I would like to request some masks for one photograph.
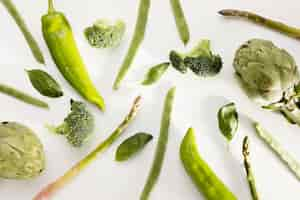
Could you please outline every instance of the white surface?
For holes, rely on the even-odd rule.
[[[0,81],[15,86],[49,102],[52,110],[46,111],[32,107],[5,96],[0,95],[0,120],[23,122],[35,130],[44,144],[47,156],[47,169],[41,177],[31,181],[20,181],[0,180],[0,192],[2,200],[29,200],[44,186],[62,174],[91,150],[113,130],[127,112],[134,97],[138,94],[144,95],[143,107],[137,119],[122,138],[88,167],[80,176],[56,195],[53,199],[60,200],[105,199],[103,200],[138,199],[149,171],[159,130],[163,99],[168,88],[174,85],[178,87],[167,155],[161,176],[151,196],[151,200],[171,199],[176,200],[194,200],[203,199],[184,172],[178,157],[178,149],[181,138],[188,127],[193,126],[198,134],[199,151],[219,176],[241,200],[250,200],[248,186],[244,176],[241,153],[241,142],[246,133],[251,137],[252,162],[257,180],[257,186],[263,200],[295,200],[300,198],[300,183],[271,152],[258,140],[244,115],[241,116],[241,124],[236,139],[230,146],[231,153],[227,151],[226,143],[220,135],[217,125],[216,114],[219,107],[230,100],[236,102],[240,111],[259,121],[300,161],[300,136],[298,127],[290,125],[280,116],[260,109],[250,101],[236,85],[233,75],[232,61],[235,50],[242,42],[255,37],[271,39],[279,46],[285,48],[294,55],[299,63],[300,59],[297,55],[300,50],[300,42],[243,21],[224,19],[216,14],[218,10],[225,8],[239,8],[248,9],[299,26],[299,3],[294,0],[277,1],[271,0],[214,0],[184,1],[183,5],[191,28],[191,46],[201,38],[208,38],[212,40],[213,48],[223,56],[225,65],[220,75],[212,79],[200,79],[192,74],[181,75],[173,70],[169,71],[158,85],[148,88],[143,88],[138,85],[149,66],[166,60],[170,49],[184,49],[178,37],[168,1],[154,0],[145,41],[120,91],[113,92],[111,88],[117,71],[126,51],[135,22],[138,0],[123,1],[117,0],[88,0],[82,1],[60,0],[55,2],[56,8],[64,12],[72,25],[80,50],[95,83],[106,99],[107,111],[103,114],[92,106],[97,122],[95,134],[89,144],[80,149],[72,149],[62,137],[53,135],[44,128],[44,124],[56,124],[62,121],[68,111],[70,98],[81,99],[78,95],[68,86],[51,61],[40,31],[40,18],[47,8],[47,2],[34,0],[14,1],[22,13],[42,49],[47,61],[47,67],[39,66],[33,58],[21,34],[12,20],[2,6],[0,6],[0,42],[1,68]],[[128,23],[128,32],[122,46],[114,50],[96,50],[89,47],[82,34],[82,30],[96,19],[101,17],[112,18],[123,18]],[[46,70],[62,83],[66,94],[64,98],[54,100],[41,97],[31,86],[24,72],[24,68],[41,68]],[[114,153],[118,144],[123,140],[137,131],[146,131],[154,134],[155,138],[140,155],[129,161],[121,164],[114,162]]]

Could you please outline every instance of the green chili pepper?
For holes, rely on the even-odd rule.
[[[168,142],[169,134],[169,129],[171,118],[173,106],[173,103],[176,89],[175,87],[171,89],[170,89],[166,97],[164,104],[164,108],[161,121],[160,135],[158,141],[154,158],[150,172],[148,176],[147,180],[140,198],[140,200],[145,200],[149,199],[150,194],[153,188],[157,182],[161,171],[165,155]]]
[[[295,176],[299,181],[300,179],[300,163],[288,152],[283,148],[279,142],[258,123],[254,123],[254,125],[256,132],[260,139],[262,139],[267,145],[278,157],[286,166]]]
[[[238,124],[239,122],[238,118],[238,114],[234,103],[230,103],[220,108],[218,115],[219,128],[224,136],[228,141],[231,141],[233,138],[238,128]]]
[[[12,16],[22,33],[23,33],[24,37],[28,44],[31,50],[33,55],[38,62],[42,64],[44,64],[45,63],[43,55],[36,41],[33,36],[30,32],[24,20],[15,6],[11,0],[0,0],[0,4],[1,2],[7,10],[10,15]]]
[[[113,87],[115,90],[119,88],[122,80],[123,80],[129,69],[140,46],[142,42],[144,39],[146,29],[148,18],[151,3],[150,1],[152,0],[140,0],[139,11],[135,28],[135,31],[129,48],[122,65],[119,71],[115,81]]]
[[[235,196],[225,185],[217,176],[208,165],[200,156],[197,147],[195,135],[194,131],[191,127],[187,132],[181,144],[180,149],[180,154],[181,160],[185,169],[187,173],[191,178],[199,191],[205,196],[207,200],[238,200]]]
[[[181,5],[180,0],[170,0],[170,1],[172,8],[172,9],[176,23],[177,29],[179,33],[181,39],[185,46],[189,41],[190,37],[189,28],[185,18],[183,10]]]
[[[147,73],[143,82],[141,83],[144,85],[150,85],[154,83],[159,80],[162,76],[167,70],[170,64],[169,62],[165,62],[167,63],[162,63],[151,68],[150,69]]]
[[[60,71],[65,78],[84,98],[98,106],[101,110],[105,109],[104,101],[100,94],[98,93],[91,80],[86,69],[75,42],[70,24],[69,23],[63,13],[56,11],[53,6],[53,0],[49,0],[49,9],[47,14],[42,17],[42,27],[43,35],[53,59],[57,66]]]
[[[0,92],[7,95],[11,96],[19,100],[32,105],[43,108],[49,108],[48,104],[40,100],[26,94],[25,93],[18,90],[9,86],[5,85],[0,83]]]
[[[142,150],[143,147],[150,142],[153,138],[153,136],[149,134],[145,133],[138,133],[130,137],[123,142],[121,143],[116,152],[116,156],[115,157],[116,161],[125,161],[129,159],[131,157],[138,152]]]
[[[62,90],[60,86],[54,78],[53,78],[47,73],[41,70],[29,70],[27,71],[26,71],[28,75],[33,87],[41,94],[45,96],[55,98],[63,96],[63,94]]]

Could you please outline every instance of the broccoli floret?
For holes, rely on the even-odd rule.
[[[124,22],[120,20],[116,21],[114,24],[106,20],[101,19],[101,20],[96,21],[92,26],[86,28],[84,31],[86,38],[91,46],[97,48],[110,48],[115,47],[119,45],[123,37],[125,32],[126,26]]]
[[[175,51],[171,51],[170,56],[170,60],[174,68],[179,71],[183,73],[186,73],[188,68],[189,69],[199,76],[203,77],[212,76],[213,76],[217,74],[221,71],[223,64],[221,57],[218,55],[214,55],[211,51],[210,45],[210,41],[208,40],[202,40],[191,51],[185,54],[179,53]]]
[[[94,118],[92,114],[88,111],[86,106],[83,102],[75,101],[71,100],[71,111],[68,115],[64,120],[64,122],[60,125],[54,128],[54,132],[65,136],[70,144],[75,147],[80,147],[85,141],[92,132],[94,128]]]

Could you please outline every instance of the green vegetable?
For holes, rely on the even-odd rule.
[[[88,166],[92,161],[96,159],[97,155],[109,148],[120,136],[126,129],[136,116],[139,108],[140,107],[140,103],[141,97],[137,97],[135,100],[133,105],[129,113],[125,118],[123,121],[114,131],[108,138],[101,143],[90,153],[83,159],[76,164],[61,177],[47,186],[34,197],[33,200],[47,200],[51,198],[57,191],[63,188],[63,187],[77,176],[78,176],[80,172]]]
[[[170,63],[166,62],[157,65],[151,68],[150,69],[146,75],[144,81],[141,83],[144,85],[149,85],[153,84],[159,80],[167,70],[169,67]]]
[[[27,71],[26,71],[33,86],[39,93],[45,96],[55,98],[63,96],[63,92],[60,86],[54,78],[53,78],[47,73],[41,70],[29,70]]]
[[[30,32],[24,20],[15,6],[11,0],[0,0],[0,4],[1,2],[7,10],[8,12],[15,21],[22,33],[30,48],[33,55],[38,62],[42,64],[45,64],[44,58],[42,53],[36,41],[33,36]]]
[[[39,139],[32,130],[25,126],[15,122],[2,122],[0,125],[0,177],[8,179],[27,179],[34,178],[38,176],[44,171],[45,167],[45,156],[44,152],[43,147]]]
[[[300,29],[298,28],[292,27],[285,24],[281,22],[275,21],[256,14],[251,12],[239,10],[230,9],[227,9],[219,11],[219,15],[220,14],[224,16],[235,17],[239,17],[250,21],[256,24],[258,24],[274,30],[284,34],[290,37],[298,39],[300,38]]]
[[[26,103],[39,107],[44,108],[49,108],[48,104],[34,97],[28,95],[23,92],[11,87],[0,83],[0,93],[2,93],[8,95]]]
[[[122,40],[123,37],[126,29],[126,27],[125,23],[121,20],[116,21],[115,24],[114,24],[107,20],[101,19],[95,22],[92,26],[88,27],[84,30],[84,34],[85,34],[87,40],[92,47],[99,48],[110,48],[118,46]]]
[[[219,55],[215,55],[211,52],[210,41],[208,40],[201,40],[190,52],[183,54],[176,51],[171,51],[170,54],[169,58],[172,65],[175,69],[182,73],[186,73],[188,69],[192,70],[196,75],[203,77],[214,76],[220,72],[222,68],[223,63],[221,58]]]
[[[71,100],[71,111],[68,115],[64,120],[64,122],[60,125],[56,127],[52,128],[49,129],[53,129],[55,133],[65,136],[70,144],[75,147],[81,147],[94,130],[94,118],[93,116],[87,108],[85,104],[81,102]]]
[[[217,176],[208,165],[200,156],[197,147],[195,135],[194,131],[191,127],[187,132],[181,144],[180,149],[180,157],[184,167],[188,175],[190,176],[197,188],[204,196],[208,200],[238,200],[234,195]]]
[[[57,66],[60,71],[66,80],[86,99],[90,102],[98,106],[101,110],[105,110],[105,104],[103,99],[93,84],[89,76],[79,52],[74,39],[71,27],[69,23],[65,17],[63,13],[56,11],[53,7],[53,0],[49,0],[49,9],[47,14],[42,17],[42,27],[43,35],[53,59]]]
[[[225,105],[219,109],[218,114],[218,116],[219,128],[221,132],[228,141],[231,141],[236,133],[238,128],[239,121],[238,118],[238,114],[234,103],[230,103],[230,104]]]
[[[185,18],[183,10],[181,5],[180,0],[170,0],[171,5],[173,13],[176,23],[177,29],[179,33],[181,39],[185,46],[189,41],[190,37],[189,28]]]
[[[289,120],[300,125],[299,100],[299,94],[296,88],[299,83],[300,78],[298,68],[294,59],[288,52],[275,46],[271,41],[259,39],[252,39],[245,43],[237,50],[234,61],[234,68],[239,76],[240,82],[248,96],[259,102],[264,108],[283,113]]]
[[[153,138],[153,136],[149,134],[145,133],[138,133],[133,136],[130,137],[123,142],[121,144],[118,148],[116,152],[116,156],[115,157],[116,161],[125,161],[143,149]]]
[[[152,190],[157,182],[161,172],[164,159],[168,142],[169,134],[169,129],[171,118],[173,107],[173,103],[176,90],[175,86],[169,90],[164,103],[164,108],[162,116],[161,123],[160,133],[155,153],[153,163],[145,185],[142,193],[140,197],[140,200],[145,200],[149,199],[150,194]]]
[[[246,136],[243,141],[243,149],[242,149],[244,160],[244,165],[247,176],[247,180],[249,184],[250,190],[252,197],[253,200],[258,200],[260,199],[256,188],[255,178],[253,173],[250,161],[249,141],[249,140],[248,136],[247,138]]]
[[[129,48],[118,73],[114,83],[113,87],[116,91],[119,88],[122,81],[125,77],[130,68],[133,61],[144,38],[145,35],[148,18],[151,2],[151,0],[140,0],[140,3],[138,13],[137,20],[133,37]]]
[[[279,142],[269,133],[264,129],[263,128],[260,124],[256,123],[254,125],[256,132],[260,139],[262,139],[267,145],[278,157],[286,166],[295,176],[299,181],[300,179],[300,163],[296,160],[295,160],[291,154],[284,149],[283,148]]]

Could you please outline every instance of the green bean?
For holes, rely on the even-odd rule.
[[[169,62],[165,62],[154,66],[155,67],[150,68],[150,69],[147,73],[143,82],[142,81],[142,85],[149,85],[153,84],[159,80],[167,70],[170,64]]]
[[[144,39],[147,24],[149,12],[151,4],[151,0],[140,0],[139,11],[135,28],[134,34],[128,50],[127,53],[115,80],[113,88],[116,90],[119,88],[122,81],[126,75],[142,42]]]
[[[96,159],[98,155],[110,147],[121,135],[135,118],[137,114],[140,107],[141,98],[140,96],[136,98],[130,111],[128,114],[121,123],[111,134],[107,139],[102,142],[91,152],[84,158],[77,163],[62,176],[42,189],[33,199],[34,200],[49,200],[55,193],[61,189],[70,182],[84,170],[90,163]]]
[[[194,131],[191,127],[187,132],[181,144],[180,149],[180,154],[181,160],[185,169],[187,173],[191,178],[199,191],[205,196],[207,200],[238,200],[234,195],[226,186],[217,176],[212,170],[209,166],[200,156],[197,147],[195,135]]]
[[[120,144],[116,152],[115,159],[115,160],[120,162],[125,161],[127,160],[140,151],[153,139],[153,136],[149,134],[145,133],[138,133],[130,137]]]
[[[38,107],[45,108],[49,108],[48,104],[38,99],[28,95],[23,92],[20,91],[16,89],[6,85],[2,84],[0,84],[0,92],[7,95],[11,96],[19,100],[29,104],[34,105]]]
[[[175,87],[171,89],[170,89],[165,99],[164,106],[163,114],[162,115],[160,133],[155,153],[153,163],[145,185],[141,195],[140,200],[148,200],[151,192],[158,180],[162,167],[165,155],[168,142],[169,134],[169,129],[171,118],[173,106],[174,96],[175,96],[176,88]]]
[[[286,151],[276,139],[272,137],[272,135],[265,130],[259,123],[254,123],[254,125],[256,132],[260,139],[262,139],[267,145],[278,157],[286,166],[295,176],[299,181],[300,179],[300,163],[296,160],[293,157],[290,153]]]
[[[12,16],[19,28],[23,34],[31,50],[33,55],[38,62],[42,64],[45,64],[44,58],[42,53],[36,41],[33,36],[30,32],[24,20],[15,6],[11,0],[0,0],[0,1],[4,6],[7,10],[10,15]]]
[[[181,5],[180,0],[170,0],[171,5],[172,9],[176,24],[177,28],[178,31],[181,39],[185,46],[189,41],[190,37],[190,35],[189,28]]]
[[[238,114],[234,103],[230,103],[230,104],[225,105],[219,109],[218,116],[219,128],[221,131],[221,132],[228,141],[231,141],[237,131],[239,122],[238,118]]]
[[[256,188],[255,178],[253,172],[250,161],[249,141],[249,140],[248,136],[246,136],[243,141],[243,146],[242,151],[244,159],[244,165],[247,176],[247,180],[250,188],[250,190],[252,197],[253,200],[258,200],[260,199]]]

